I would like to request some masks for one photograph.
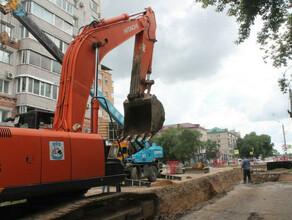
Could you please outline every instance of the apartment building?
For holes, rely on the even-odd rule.
[[[236,144],[237,140],[240,136],[240,133],[235,131],[235,130],[222,129],[217,127],[210,129],[207,130],[208,140],[214,141],[218,144],[219,148],[219,150],[218,157],[222,160],[232,160],[234,157],[234,149],[236,149]]]
[[[10,14],[5,15],[1,14],[0,39],[0,123],[6,118],[14,115],[18,113],[23,113],[35,109],[55,111],[56,103],[58,96],[61,66],[35,38]],[[20,2],[24,9],[28,12],[29,16],[47,35],[60,49],[64,54],[72,40],[77,35],[80,28],[92,21],[100,18],[100,0],[78,1],[80,0],[26,0]],[[113,104],[113,83],[111,77],[110,69],[104,66],[100,66],[99,77],[99,89]],[[108,138],[108,116],[101,109],[99,113],[100,121],[100,132],[104,138]],[[90,131],[89,121],[90,117],[90,109],[88,104],[85,120],[84,129],[85,133]]]

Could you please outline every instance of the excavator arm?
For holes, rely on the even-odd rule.
[[[62,70],[60,83],[59,94],[53,128],[54,130],[69,131],[73,131],[73,126],[78,125],[83,126],[84,119],[87,101],[93,83],[96,76],[96,70],[103,57],[110,51],[135,35],[135,42],[133,64],[131,76],[130,91],[127,99],[124,103],[125,113],[125,124],[123,138],[143,136],[148,137],[153,135],[162,127],[164,120],[164,110],[162,105],[155,96],[150,94],[150,90],[154,81],[150,79],[152,61],[153,47],[156,40],[155,35],[156,25],[154,12],[149,7],[145,12],[136,14],[134,18],[126,14],[116,17],[98,22],[94,22],[84,27],[80,35],[75,38],[69,46],[63,60]]]

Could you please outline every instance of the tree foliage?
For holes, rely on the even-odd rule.
[[[219,153],[218,144],[217,145],[216,141],[206,140],[208,141],[204,142],[204,147],[206,150],[206,156],[208,160],[215,159],[217,155],[218,151]]]
[[[242,43],[250,36],[251,26],[254,25],[256,18],[260,18],[263,22],[262,28],[260,32],[258,32],[257,38],[257,42],[261,45],[261,49],[264,49],[266,54],[265,58],[270,57],[273,61],[273,65],[277,67],[286,66],[288,62],[292,57],[292,17],[291,12],[292,4],[292,0],[194,0],[202,4],[203,9],[209,6],[215,6],[217,12],[221,12],[226,11],[227,15],[235,17],[237,22],[239,25],[239,36],[236,42],[238,44]]]
[[[237,146],[239,150],[241,156],[251,157],[250,156],[250,152],[254,150],[254,157],[258,158],[259,155],[262,155],[264,158],[273,155],[273,148],[274,144],[272,143],[271,142],[271,137],[268,135],[263,134],[263,135],[258,136],[255,132],[251,132],[251,133],[244,136],[244,138],[239,138],[237,141]]]
[[[159,145],[163,146],[165,160],[178,160],[182,161],[187,160],[191,157],[193,157],[196,152],[197,152],[198,148],[202,144],[200,140],[201,134],[199,131],[194,130],[190,130],[184,127],[175,128],[171,127],[170,127],[161,134],[154,137],[153,137],[152,141],[156,142]]]

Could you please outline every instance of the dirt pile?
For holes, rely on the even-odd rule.
[[[177,185],[180,183],[176,183],[170,180],[161,180],[163,181],[156,182],[151,184],[151,186],[155,187],[164,186],[169,185],[167,186],[172,185]]]
[[[292,182],[292,173],[288,173],[286,174],[282,174],[279,179],[278,181],[281,182]]]
[[[233,170],[203,177],[186,182],[174,185],[168,185],[158,189],[154,190],[159,199],[159,209],[161,214],[171,215],[173,216],[184,213],[192,208],[196,205],[203,202],[207,201],[211,199],[215,196],[223,193],[231,189],[231,187],[239,183],[242,178],[242,174],[239,168]]]

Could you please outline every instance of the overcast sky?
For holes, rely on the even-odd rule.
[[[191,0],[124,0],[119,2],[115,0],[103,0],[101,4],[101,18],[108,18],[117,16],[123,13],[133,14],[142,11],[149,6],[155,11],[157,26],[157,43],[155,44],[151,77],[155,80],[151,92],[157,96],[164,106],[166,114],[165,124],[189,123],[198,124],[207,129],[215,127],[234,129],[240,132],[242,137],[254,130],[258,135],[263,134],[269,134],[277,150],[282,153],[281,146],[283,142],[282,123],[285,128],[287,143],[292,143],[291,131],[292,127],[287,111],[289,107],[288,95],[284,95],[280,92],[277,82],[281,75],[287,68],[277,69],[272,67],[271,62],[265,63],[262,58],[263,54],[256,42],[256,34],[260,27],[260,20],[253,29],[251,37],[244,43],[238,46],[233,43],[237,38],[238,25],[233,18],[227,16],[223,13],[214,13],[214,8],[202,9],[200,5],[195,3]],[[130,76],[132,63],[134,40],[130,40],[111,52],[103,59],[102,63],[111,68],[115,91],[115,106],[123,113],[123,103],[129,91]]]

